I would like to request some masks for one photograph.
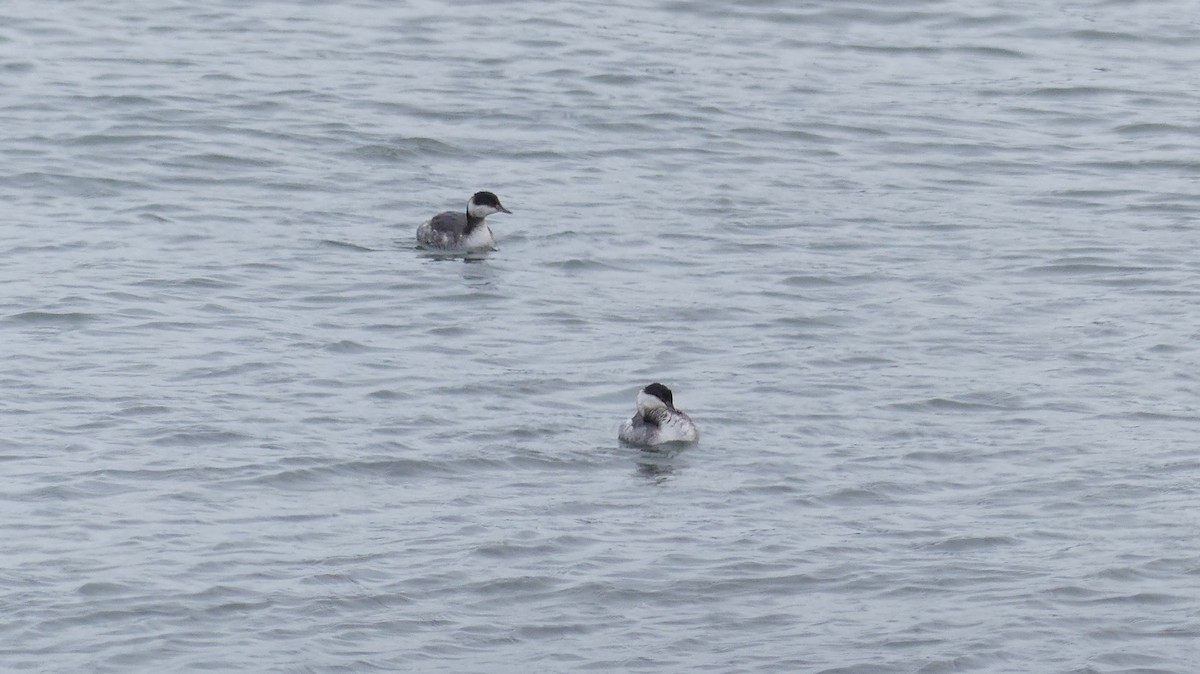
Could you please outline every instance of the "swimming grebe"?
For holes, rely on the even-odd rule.
[[[485,221],[486,216],[499,212],[511,213],[492,192],[481,191],[474,194],[468,202],[466,212],[444,212],[431,218],[420,226],[417,231],[417,242],[424,247],[440,249],[457,249],[476,250],[493,248],[495,244],[495,237]]]
[[[642,389],[637,396],[637,410],[634,416],[622,424],[619,433],[619,439],[630,443],[649,446],[670,442],[695,442],[698,438],[698,430],[688,415],[674,407],[672,391],[662,384],[654,382]]]

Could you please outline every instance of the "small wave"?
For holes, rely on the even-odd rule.
[[[160,100],[149,97],[137,95],[118,95],[114,96],[104,95],[99,96],[75,96],[74,99],[88,105],[105,104],[120,107],[131,107],[135,106],[144,107],[161,107],[164,103]]]
[[[1137,274],[1155,271],[1151,268],[1098,263],[1074,262],[1062,262],[1053,264],[1030,267],[1024,270],[1028,273],[1049,275],[1054,274]]]
[[[1122,90],[1103,87],[1087,86],[1078,86],[1074,87],[1047,87],[1032,89],[1025,92],[1028,96],[1053,99],[1076,98],[1088,98],[1113,95],[1122,95],[1126,92]]]
[[[180,140],[173,136],[146,134],[89,134],[77,137],[68,142],[70,145],[85,146],[137,145],[145,143],[164,142],[170,142]]]
[[[1013,545],[1017,543],[1016,539],[1006,536],[958,536],[920,546],[923,549],[936,550],[950,552],[965,552],[977,550],[984,550]]]
[[[892,499],[884,496],[872,489],[856,488],[845,488],[828,495],[820,497],[816,500],[827,505],[841,506],[864,505],[878,505],[891,503]]]
[[[252,439],[251,435],[230,431],[214,429],[197,429],[166,434],[159,437],[154,441],[156,445],[163,446],[192,447],[241,443]]]
[[[64,327],[77,327],[98,319],[98,315],[80,312],[65,312],[61,313],[42,311],[29,311],[8,316],[3,321],[7,322],[37,325],[46,325]]]
[[[367,393],[367,397],[379,400],[403,400],[412,398],[413,394],[405,392],[400,392],[387,389],[381,389]]]
[[[352,243],[343,241],[325,239],[320,241],[320,245],[334,248],[364,252],[375,252],[375,249]]]
[[[1144,38],[1130,33],[1112,31],[1090,30],[1079,30],[1068,33],[1068,36],[1088,42],[1097,43],[1116,43],[1145,42]]]
[[[76,591],[80,595],[91,598],[100,597],[107,597],[123,595],[132,593],[134,589],[128,585],[120,583],[106,582],[88,582],[80,586]]]
[[[383,349],[366,345],[350,340],[343,340],[326,345],[323,349],[333,353],[345,353],[349,354],[356,353],[364,353],[382,351]]]
[[[186,380],[220,378],[244,375],[248,373],[269,370],[275,367],[273,363],[261,362],[247,362],[234,365],[217,367],[210,366],[193,368],[185,372],[180,376],[174,379],[186,381]],[[210,354],[206,354],[205,358],[213,359],[230,355],[226,352],[217,352]]]
[[[146,416],[170,413],[172,409],[168,407],[159,405],[139,405],[123,409],[115,413],[115,416]]]
[[[784,278],[781,282],[786,285],[794,287],[826,287],[840,285],[837,281],[825,276],[803,275],[794,275]]]
[[[585,78],[586,81],[602,84],[624,86],[637,84],[644,81],[648,78],[627,73],[602,73],[604,74],[592,75]]]
[[[938,451],[922,450],[907,453],[903,457],[908,460],[919,461],[927,461],[936,463],[953,464],[978,463],[986,458],[969,451]]]
[[[1136,123],[1117,126],[1114,130],[1118,134],[1130,136],[1150,135],[1154,136],[1177,135],[1183,135],[1194,136],[1200,133],[1200,127],[1161,123]]]
[[[590,270],[613,269],[610,265],[604,263],[593,259],[570,258],[570,259],[548,262],[545,266],[562,270],[574,272]]]
[[[948,398],[936,397],[923,400],[887,405],[886,408],[905,411],[1011,411],[1014,407],[993,402],[954,399]]]
[[[146,184],[142,182],[117,179],[42,172],[27,172],[8,176],[0,177],[0,185],[10,185],[22,188],[58,189],[65,193],[92,196],[112,196],[127,190],[145,189]]]
[[[237,284],[222,280],[205,277],[192,277],[185,279],[148,279],[136,282],[132,285],[140,286],[164,288],[164,287],[175,288],[183,287],[190,288],[227,288],[236,287]]]
[[[461,154],[462,150],[457,146],[431,138],[419,137],[399,137],[384,143],[377,143],[361,145],[353,149],[351,153],[355,156],[367,159],[396,160],[409,160],[415,157],[437,157],[456,156]]]
[[[199,166],[220,168],[247,167],[275,167],[279,163],[273,160],[262,159],[218,153],[203,153],[182,156],[166,163],[170,166],[195,167]]]
[[[443,462],[398,458],[385,460],[363,460],[278,470],[248,478],[240,477],[227,481],[232,484],[245,483],[295,488],[315,484],[323,484],[334,478],[356,478],[367,477],[382,478],[391,480],[433,475],[452,475],[459,472],[458,467],[451,462]],[[478,467],[473,463],[472,468]]]

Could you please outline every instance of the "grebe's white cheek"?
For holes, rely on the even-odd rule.
[[[645,391],[639,391],[637,398],[637,403],[638,409],[645,409],[666,408],[665,402],[655,396],[645,393]]]
[[[471,216],[476,217],[486,217],[497,212],[497,209],[490,206],[471,204],[468,209]]]

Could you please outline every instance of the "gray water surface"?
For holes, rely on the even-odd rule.
[[[1193,2],[651,2],[194,2],[12,2],[0,4],[0,670],[42,672],[559,672],[564,671],[1193,673],[1200,658],[1200,352],[1200,189],[1200,23]],[[489,218],[500,248],[482,259],[439,258],[414,249],[415,226],[480,189],[492,189],[514,213]],[[700,444],[656,453],[619,445],[615,433],[641,385],[664,381],[702,429]]]

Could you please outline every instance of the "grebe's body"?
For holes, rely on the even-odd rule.
[[[435,216],[418,227],[416,236],[419,244],[424,247],[445,250],[473,250],[490,249],[495,246],[495,237],[485,221],[487,216],[497,212],[510,213],[493,193],[482,191],[473,195],[468,202],[465,213],[448,211]]]
[[[620,440],[634,444],[649,446],[672,442],[693,442],[698,440],[698,429],[688,415],[674,407],[672,393],[668,387],[656,382],[647,386],[637,394],[637,410],[633,417],[622,424],[619,433]]]

